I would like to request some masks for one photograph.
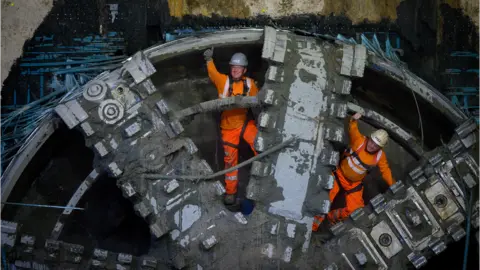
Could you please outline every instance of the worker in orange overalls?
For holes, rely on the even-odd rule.
[[[382,149],[386,144],[388,140],[388,134],[385,130],[381,129],[374,131],[370,137],[366,137],[359,132],[357,121],[361,116],[359,112],[350,117],[349,126],[350,148],[345,151],[336,169],[332,173],[335,179],[333,187],[329,194],[329,199],[332,202],[340,190],[344,190],[346,202],[346,207],[330,211],[326,217],[320,215],[315,216],[312,227],[312,231],[317,231],[321,223],[326,218],[333,223],[346,219],[352,212],[359,208],[364,206],[363,195],[363,180],[367,174],[373,167],[378,166],[384,180],[390,187],[394,182],[386,156]]]
[[[230,74],[228,75],[219,73],[216,68],[212,58],[213,56],[213,50],[209,49],[204,52],[204,57],[207,63],[208,74],[218,91],[219,98],[223,98],[240,95],[247,96],[254,96],[258,94],[258,89],[253,80],[245,76],[247,70],[248,62],[246,56],[242,53],[235,53],[232,57],[230,63]],[[249,144],[255,155],[257,154],[253,146],[256,135],[258,131],[254,121],[247,118],[248,109],[241,108],[229,110],[222,112],[220,125],[225,157],[224,155],[225,170],[238,164],[238,148],[241,137]],[[225,205],[231,205],[236,203],[236,197],[238,181],[238,170],[225,174],[226,193],[224,199]]]

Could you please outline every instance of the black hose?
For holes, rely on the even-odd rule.
[[[231,96],[233,97],[222,98],[214,100],[203,102],[182,110],[178,112],[175,112],[172,118],[178,120],[180,120],[189,116],[201,113],[209,112],[214,111],[222,111],[230,109],[239,108],[250,108],[260,106],[261,104],[256,96]]]
[[[155,180],[162,179],[190,180],[195,180],[204,179],[206,180],[213,179],[217,177],[233,171],[243,167],[254,162],[291,144],[297,139],[295,138],[291,138],[257,155],[235,166],[215,173],[208,175],[171,175],[149,174],[145,174],[145,179]]]

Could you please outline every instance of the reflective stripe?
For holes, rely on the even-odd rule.
[[[363,141],[359,146],[355,151],[355,152],[360,150],[365,143],[366,142],[366,138],[365,137]],[[353,154],[353,152],[354,152],[352,148],[349,148],[349,154]]]
[[[360,145],[355,151],[356,151],[360,150],[365,143],[366,139],[364,139],[362,143]]]
[[[248,91],[246,95],[249,96],[251,87],[251,79],[249,78],[246,79],[248,90]]]
[[[358,166],[356,167],[359,167],[360,170],[367,170],[357,158],[353,156],[348,157],[351,158],[354,164]]]
[[[362,162],[358,156],[358,159],[354,156],[352,154],[354,153],[352,149],[350,147],[349,152],[350,156],[347,157],[348,164],[351,169],[357,173],[361,175],[365,174],[366,173],[368,169],[363,166]],[[375,166],[379,161],[382,155],[382,149],[377,152],[376,160],[375,164],[368,166]],[[365,138],[358,148],[354,151],[356,152],[360,150],[364,145],[365,144],[367,139]]]
[[[226,175],[225,180],[231,181],[235,181],[238,180],[238,176],[234,175],[236,176],[227,176]]]
[[[356,152],[360,150],[364,144],[366,140],[365,139],[355,151]],[[352,152],[354,152],[352,148],[349,148],[349,153],[350,155],[354,153]]]
[[[230,85],[230,81],[228,75],[225,84],[223,94],[219,94],[220,99],[221,98],[225,98],[229,96],[228,94]],[[248,97],[250,93],[251,85],[252,83],[250,78],[246,78],[246,79],[248,90],[246,94]]]
[[[226,82],[225,82],[223,94],[219,95],[220,98],[224,98],[228,96],[228,92],[230,84],[229,81],[229,77],[227,76]]]
[[[378,163],[382,155],[382,150],[379,150],[377,154],[376,163]]]
[[[333,216],[334,221],[337,221],[339,217],[339,215],[340,209],[336,209],[335,211],[334,209],[334,216],[333,214],[334,218]]]
[[[366,173],[366,170],[363,170],[363,171],[359,168],[353,164],[352,159],[351,157],[347,157],[348,164],[351,169],[356,172],[356,173],[361,175]]]
[[[312,224],[312,231],[317,231],[323,221],[324,218],[315,216],[314,219],[313,223]]]

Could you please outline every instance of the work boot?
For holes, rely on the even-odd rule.
[[[236,203],[236,195],[234,194],[225,194],[224,199],[224,204],[227,205],[232,205]]]

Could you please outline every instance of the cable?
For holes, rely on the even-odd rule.
[[[415,93],[412,88],[410,88],[416,105],[419,121],[421,133],[421,147],[423,150],[424,142],[424,137],[423,124],[421,115],[420,110],[417,99],[416,98]]]
[[[420,110],[418,102],[416,98],[415,92],[414,92],[413,88],[409,87],[413,96],[414,101],[416,106],[419,122],[421,134],[421,146],[422,150],[424,146],[424,135],[423,124]],[[405,70],[402,67],[401,70],[405,81],[407,81],[407,78]]]
[[[1,204],[9,205],[24,206],[32,207],[47,208],[65,209],[80,210],[86,210],[83,208],[74,207],[62,206],[49,205],[33,204],[20,203],[6,202],[1,202]]]
[[[243,167],[256,161],[264,157],[285,147],[296,141],[296,138],[291,138],[249,159],[233,167],[214,173],[210,175],[168,175],[150,174],[146,174],[144,178],[154,180],[163,179],[189,180],[195,180],[206,179],[204,180],[212,179]]]
[[[448,147],[443,140],[442,136],[440,136],[440,140],[444,148],[446,153],[447,153],[448,157],[451,161],[452,162],[452,166],[459,179],[461,179],[462,178],[455,159]],[[462,190],[463,195],[464,193],[465,200],[467,200],[467,189],[466,184],[462,181],[460,181],[460,186]]]

